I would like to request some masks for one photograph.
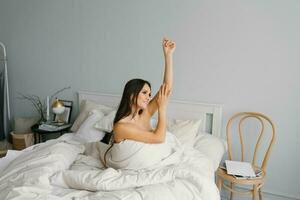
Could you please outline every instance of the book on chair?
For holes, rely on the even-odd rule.
[[[225,160],[226,167],[227,171],[227,174],[234,175],[234,176],[249,177],[256,177],[256,175],[251,164],[252,163],[246,162],[237,161]]]

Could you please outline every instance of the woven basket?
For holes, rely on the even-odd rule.
[[[34,144],[34,134],[32,133],[17,133],[11,132],[12,137],[13,141],[13,149],[17,150],[21,150],[26,148]]]

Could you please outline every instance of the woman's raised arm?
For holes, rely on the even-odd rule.
[[[173,52],[175,51],[176,47],[176,43],[170,39],[164,38],[162,42],[163,52],[164,53],[165,65],[163,81],[163,84],[167,84],[170,91],[169,92],[168,90],[169,94],[172,89],[173,85]],[[148,111],[151,116],[157,111],[158,107],[156,100],[158,95],[158,92],[157,92],[153,99],[150,102],[148,106]]]
[[[163,49],[165,61],[165,65],[164,78],[163,83],[168,85],[171,91],[173,84],[173,53],[176,47],[176,45],[174,41],[170,40],[164,38],[163,43]]]

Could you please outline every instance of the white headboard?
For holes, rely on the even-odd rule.
[[[170,118],[185,119],[198,119],[199,117],[204,118],[204,128],[203,126],[204,131],[208,132],[217,137],[222,137],[221,133],[222,111],[222,106],[217,104],[213,104],[196,102],[192,102],[175,100],[170,100],[167,113]],[[120,101],[121,97],[120,95],[105,94],[101,93],[85,91],[79,91],[78,93],[79,103],[80,106],[82,100],[88,100],[105,105],[113,107],[117,107]]]

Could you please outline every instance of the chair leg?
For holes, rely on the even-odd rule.
[[[252,196],[252,200],[256,200],[256,195],[258,191],[257,189],[257,185],[254,185],[253,187]]]
[[[259,194],[259,200],[263,200],[261,188],[258,190]]]
[[[234,193],[231,191],[230,194],[230,200],[234,199],[233,198]],[[235,185],[232,183],[230,183],[231,189],[235,189],[234,188]]]
[[[217,179],[217,186],[220,193],[221,193],[223,182],[223,178],[222,180],[219,176]]]

